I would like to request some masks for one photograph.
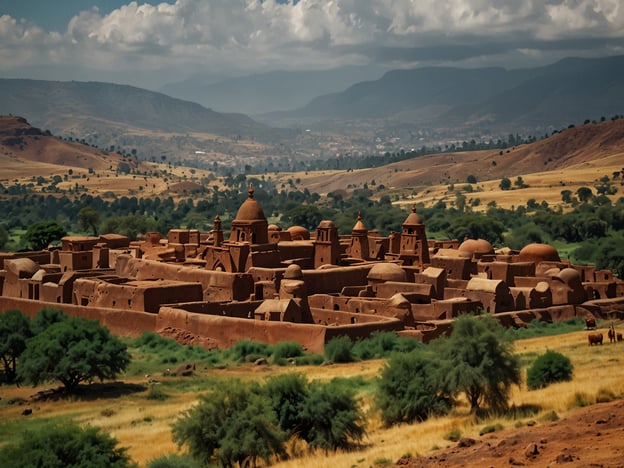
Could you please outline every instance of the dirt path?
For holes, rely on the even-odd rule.
[[[566,418],[553,422],[542,423],[517,429],[512,429],[486,435],[478,439],[461,439],[454,447],[433,452],[430,456],[406,458],[398,461],[397,465],[411,468],[430,467],[483,467],[526,466],[547,467],[551,466],[580,467],[624,467],[624,399],[611,402],[597,404],[575,410]]]

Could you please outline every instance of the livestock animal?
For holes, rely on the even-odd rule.
[[[590,346],[599,344],[602,345],[603,341],[603,337],[602,333],[591,333],[589,334],[588,335],[588,341]]]
[[[616,340],[619,342],[623,341],[623,334],[621,333],[617,333],[616,336]]]
[[[594,318],[587,318],[585,319],[586,329],[588,330],[592,329],[596,329],[596,322]]]
[[[616,333],[612,324],[609,328],[608,332],[608,336],[610,343],[614,343],[616,340]]]

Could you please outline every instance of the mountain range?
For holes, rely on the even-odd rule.
[[[354,120],[359,119],[391,120],[394,125],[409,123],[432,129],[470,128],[477,129],[489,128],[512,132],[526,130],[557,128],[587,119],[597,119],[602,116],[609,117],[624,112],[624,55],[592,59],[568,58],[544,67],[512,70],[493,68],[464,69],[445,67],[433,67],[390,71],[377,80],[357,83],[341,92],[319,96],[301,108],[287,112],[271,113],[263,116],[264,121],[275,124],[286,121]]]
[[[274,109],[286,105],[294,94],[299,99],[329,87],[347,86],[343,91],[317,96],[297,109],[255,115],[253,119],[245,114],[217,112],[201,104],[130,86],[96,82],[62,82],[19,79],[0,79],[0,113],[24,116],[34,125],[57,134],[83,138],[96,134],[99,140],[86,140],[99,146],[149,147],[150,154],[165,152],[172,155],[181,149],[187,154],[199,149],[243,156],[250,148],[237,143],[243,141],[265,144],[268,148],[256,148],[256,152],[278,157],[296,152],[309,156],[320,153],[321,144],[328,146],[342,133],[344,146],[366,153],[374,150],[373,139],[379,137],[397,137],[402,144],[442,145],[446,142],[501,137],[510,133],[539,136],[588,120],[599,120],[624,113],[624,55],[592,59],[568,58],[547,66],[523,69],[431,67],[387,72],[378,79],[351,83],[375,72],[355,73],[360,69],[347,67],[331,72],[274,73],[211,83],[201,90],[188,85],[188,97],[223,108],[248,100],[250,109]],[[288,128],[318,131],[300,139],[301,131]]]

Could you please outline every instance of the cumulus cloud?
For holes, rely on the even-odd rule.
[[[50,65],[136,73],[152,72],[170,76],[183,70],[238,74],[275,69],[307,69],[376,62],[395,67],[428,64],[496,64],[512,67],[522,56],[531,61],[559,56],[621,53],[624,42],[624,6],[617,0],[304,0],[284,3],[273,0],[178,0],[173,4],[163,3],[157,5],[130,3],[107,14],[101,14],[96,8],[81,12],[72,18],[63,32],[52,32],[5,15],[0,17],[0,72],[4,74],[20,67]]]

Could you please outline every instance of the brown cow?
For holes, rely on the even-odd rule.
[[[591,329],[596,329],[596,322],[594,318],[586,318],[585,321],[586,325],[586,329],[590,330]]]
[[[588,335],[588,341],[590,346],[599,344],[602,345],[603,341],[603,337],[602,333],[591,333],[589,334]]]
[[[608,330],[608,336],[610,343],[614,343],[616,340],[616,333],[613,325],[611,325]]]
[[[616,336],[616,340],[619,342],[623,341],[623,334],[621,333],[617,333]]]

